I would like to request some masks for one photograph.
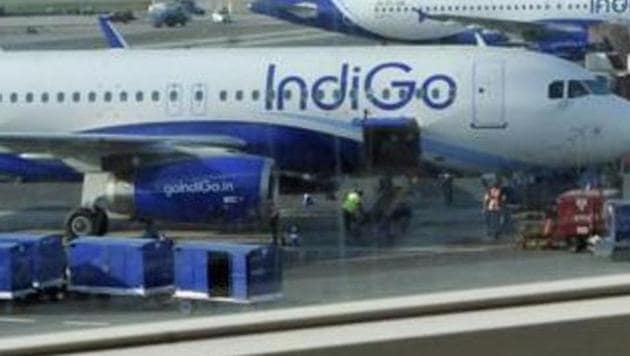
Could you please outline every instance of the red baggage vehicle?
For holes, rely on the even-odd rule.
[[[586,246],[586,238],[597,234],[601,235],[605,233],[605,222],[603,216],[603,210],[604,204],[607,199],[614,198],[619,194],[617,190],[607,190],[595,189],[593,190],[570,190],[560,195],[556,200],[557,215],[554,222],[553,230],[551,237],[553,243],[565,243],[574,248],[579,249]]]

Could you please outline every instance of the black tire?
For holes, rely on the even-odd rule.
[[[104,209],[97,207],[94,210],[95,231],[95,235],[102,236],[106,234],[109,230],[109,221],[107,213]]]
[[[90,209],[84,208],[79,208],[71,213],[67,218],[65,224],[65,228],[67,236],[71,239],[81,236],[94,235],[97,233],[96,227],[95,215]]]

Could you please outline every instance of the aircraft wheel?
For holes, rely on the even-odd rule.
[[[97,233],[96,227],[96,214],[90,210],[86,208],[79,208],[71,213],[66,220],[65,226],[67,235],[71,239],[75,238],[79,236],[93,235]]]
[[[93,214],[94,214],[95,230],[95,235],[102,236],[108,233],[109,225],[109,220],[106,212],[103,208],[96,207]]]

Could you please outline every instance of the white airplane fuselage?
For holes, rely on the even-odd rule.
[[[341,12],[359,26],[386,38],[406,40],[427,40],[451,36],[464,31],[467,26],[452,22],[437,21],[429,19],[421,20],[417,10],[427,14],[448,14],[483,19],[504,20],[516,22],[565,22],[570,25],[574,24],[607,21],[605,22],[627,23],[630,18],[630,4],[626,1],[582,0],[578,1],[562,0],[536,0],[525,2],[490,0],[474,0],[463,2],[455,0],[431,0],[427,1],[409,0],[330,0]]]
[[[269,134],[268,140],[285,140],[316,149],[318,136],[333,137],[359,144],[362,140],[361,121],[365,116],[377,118],[414,118],[420,126],[423,158],[434,163],[465,170],[517,169],[531,167],[563,167],[615,159],[630,150],[630,104],[617,96],[589,94],[568,98],[568,81],[593,81],[593,75],[576,65],[553,57],[522,50],[466,47],[366,47],[362,48],[297,48],[146,51],[124,50],[1,53],[0,58],[0,133],[36,132],[40,133],[100,132],[209,135],[218,133],[244,138]],[[281,163],[284,155],[296,158],[330,160],[335,157],[314,156],[308,149],[296,152],[274,152]],[[550,84],[555,81],[564,82],[563,97],[549,98]],[[282,130],[271,135],[270,127]]]
[[[490,20],[497,23],[506,22],[505,26],[496,28],[505,28],[508,33],[520,23],[551,23],[562,26],[563,30],[585,32],[585,28],[593,24],[604,22],[630,24],[630,2],[623,0],[534,0],[526,2],[491,0],[472,0],[463,2],[455,0],[323,0],[254,0],[250,6],[253,11],[308,25],[335,31],[382,38],[387,40],[410,41],[428,41],[448,38],[466,31],[469,25],[465,22],[434,20],[429,15],[449,15],[475,19]],[[311,9],[310,13],[301,15],[297,12],[299,8]]]

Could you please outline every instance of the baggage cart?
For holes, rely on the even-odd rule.
[[[614,190],[607,190],[596,189],[592,190],[571,190],[560,195],[556,200],[557,216],[554,223],[551,241],[553,246],[568,246],[577,252],[587,246],[587,239],[594,235],[602,235],[605,231],[605,225],[603,215],[603,208],[604,204],[607,200],[616,196],[618,192]]]
[[[56,295],[63,288],[65,281],[65,272],[67,264],[67,260],[62,236],[57,234],[43,234],[11,233],[0,233],[0,242],[4,242],[17,243],[23,246],[30,260],[32,273],[32,286],[39,291],[50,292]]]
[[[133,238],[84,237],[72,241],[69,247],[68,256],[69,276],[68,291],[91,294],[146,297],[171,294],[173,289],[173,245],[171,240],[164,240]]]
[[[4,242],[0,242],[0,300],[5,300],[10,301],[25,298],[30,295],[36,293],[32,286],[32,277],[31,262],[24,246],[18,243]]]
[[[175,298],[180,299],[180,310],[187,313],[192,311],[197,300],[243,303],[252,303],[275,300],[282,297],[282,273],[280,251],[277,247],[269,245],[243,245],[201,242],[189,242],[175,245]]]
[[[626,260],[630,259],[630,200],[613,200],[606,202],[604,209],[604,217],[606,224],[606,232],[602,238],[596,241],[593,250],[596,255]]]

